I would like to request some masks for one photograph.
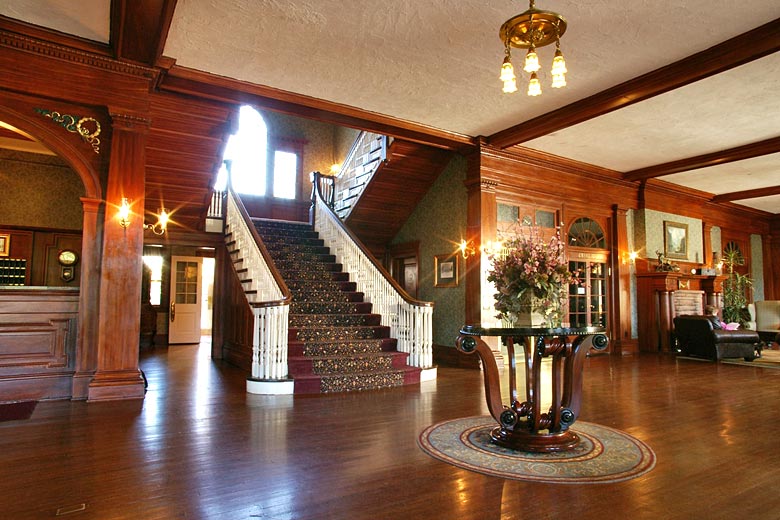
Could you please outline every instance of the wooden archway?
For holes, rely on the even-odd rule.
[[[71,133],[63,132],[61,127],[53,125],[45,119],[38,119],[33,115],[28,115],[6,105],[0,104],[0,120],[38,139],[43,145],[63,159],[77,174],[84,185],[85,197],[81,198],[83,212],[81,266],[78,319],[79,325],[75,356],[75,372],[72,379],[71,394],[72,399],[86,399],[88,395],[88,388],[97,366],[98,333],[99,311],[96,303],[99,299],[100,291],[100,270],[103,235],[102,209],[104,204],[104,192],[94,160],[88,153],[93,153],[91,147],[88,151],[80,149],[81,141]],[[4,103],[14,102],[11,94]]]

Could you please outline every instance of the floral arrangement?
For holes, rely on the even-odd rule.
[[[498,312],[497,318],[511,320],[519,314],[528,313],[533,310],[543,313],[546,323],[559,325],[561,321],[564,301],[568,293],[568,285],[580,283],[576,273],[570,271],[564,255],[564,246],[558,229],[547,242],[538,227],[527,226],[528,232],[521,228],[519,235],[505,242],[499,252],[489,255],[492,267],[488,272],[487,280],[494,283],[498,291],[495,295],[495,307]]]

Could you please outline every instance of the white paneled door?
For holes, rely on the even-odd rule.
[[[202,294],[201,282],[202,272],[202,257],[191,257],[173,256],[171,266],[171,280],[169,314],[169,343],[173,344],[182,343],[199,343],[201,334],[201,316]]]

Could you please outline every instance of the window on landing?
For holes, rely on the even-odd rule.
[[[220,191],[224,190],[227,183],[227,174],[229,168],[233,191],[242,194],[262,196],[266,195],[267,179],[267,171],[268,131],[267,126],[261,114],[251,106],[242,106],[239,113],[239,128],[237,133],[229,138],[223,157],[223,165],[218,175],[215,190]]]
[[[288,199],[296,199],[297,186],[298,158],[297,154],[290,152],[276,150],[274,154],[273,197]]]

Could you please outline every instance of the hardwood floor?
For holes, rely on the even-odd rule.
[[[780,519],[780,440],[775,427],[780,411],[780,371],[644,355],[622,358],[599,356],[587,359],[581,419],[626,431],[651,445],[657,456],[657,468],[640,478],[615,484],[557,485],[504,480],[466,471],[430,458],[415,445],[418,434],[427,426],[446,419],[487,413],[480,371],[440,368],[438,380],[415,386],[353,394],[295,397],[246,395],[242,371],[209,359],[209,344],[199,346],[173,346],[143,353],[141,363],[150,384],[144,401],[111,403],[41,402],[29,420],[0,422],[0,518],[19,519],[60,517],[107,519],[483,519],[558,518],[709,519]]]

